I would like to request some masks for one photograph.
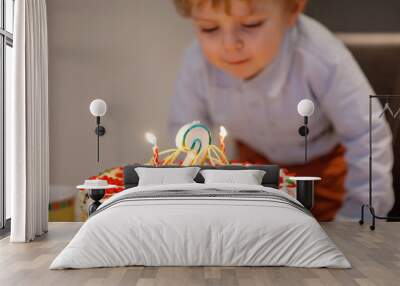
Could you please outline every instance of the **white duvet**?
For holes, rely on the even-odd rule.
[[[99,211],[86,222],[72,240],[51,264],[50,269],[106,267],[112,267],[134,265],[157,266],[277,266],[351,268],[350,264],[342,253],[330,239],[318,223],[312,216],[289,204],[260,198],[230,197],[223,198],[203,197],[191,197],[157,198],[133,200],[120,200],[137,192],[179,190],[203,190],[213,188],[220,191],[258,190],[299,203],[284,193],[274,189],[260,186],[248,185],[214,184],[181,184],[177,185],[143,186],[129,189],[116,195],[100,206]]]

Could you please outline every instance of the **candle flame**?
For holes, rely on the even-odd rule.
[[[224,138],[228,135],[228,133],[225,127],[223,126],[220,127],[220,131],[219,135]]]
[[[146,141],[147,140],[150,144],[155,145],[157,144],[157,138],[153,133],[147,132],[145,134]]]

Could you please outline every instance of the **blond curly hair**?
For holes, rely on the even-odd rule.
[[[186,17],[190,17],[193,6],[198,5],[200,5],[206,1],[210,1],[212,2],[212,6],[215,8],[222,4],[224,5],[225,10],[229,15],[232,0],[174,0],[174,3],[177,10],[182,16]],[[280,0],[286,2],[285,4],[289,5],[289,6],[294,4],[298,2],[300,0]],[[241,1],[249,4],[250,5],[255,1],[266,1],[264,0],[241,0]]]

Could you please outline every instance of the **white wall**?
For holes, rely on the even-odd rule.
[[[144,140],[144,132],[152,129],[159,138],[161,148],[169,147],[166,129],[166,122],[170,98],[173,94],[176,76],[184,50],[190,43],[193,37],[190,21],[181,18],[176,12],[170,0],[48,0],[49,64],[50,147],[50,174],[52,186],[75,186],[86,178],[110,167],[137,162],[143,163],[149,158],[151,150]],[[89,103],[96,98],[103,98],[108,104],[109,110],[103,121],[108,133],[101,139],[101,163],[96,163],[96,138],[94,132],[95,120],[89,112]]]

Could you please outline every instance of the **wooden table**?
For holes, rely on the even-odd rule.
[[[49,223],[49,234],[31,243],[23,244],[10,244],[8,238],[0,240],[0,286],[16,285],[66,285],[70,286],[81,285],[166,285],[170,286],[189,285],[225,285],[229,286],[294,285],[386,285],[400,285],[400,223],[394,223],[378,222],[376,230],[371,232],[367,225],[361,226],[356,222],[334,223],[322,223],[323,227],[332,239],[344,253],[352,264],[353,268],[348,270],[332,269],[311,269],[280,267],[134,267],[52,271],[48,270],[49,265],[58,253],[63,249],[80,227],[82,223]]]

